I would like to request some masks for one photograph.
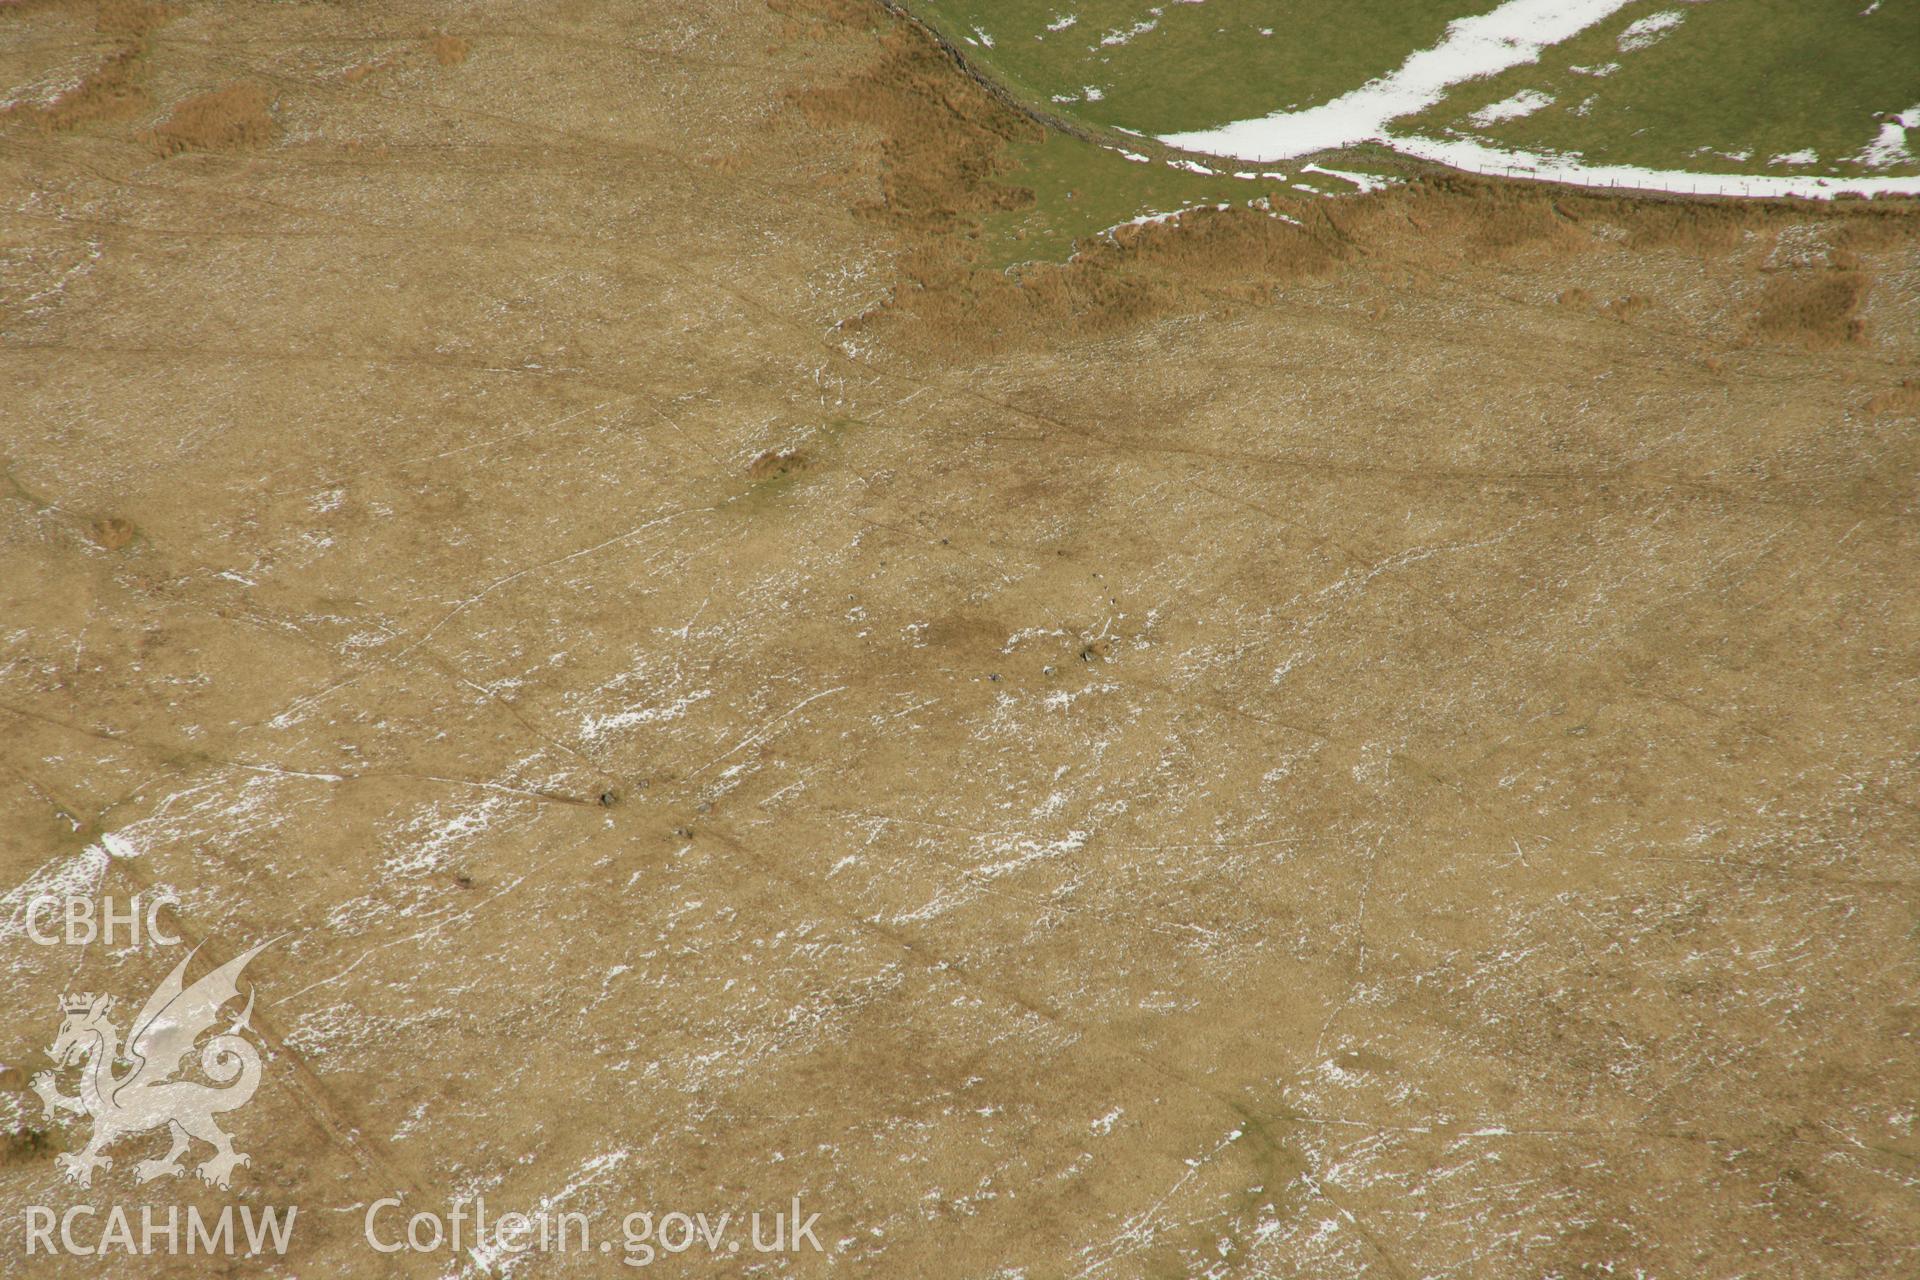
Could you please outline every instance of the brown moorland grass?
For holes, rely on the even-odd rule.
[[[31,113],[43,132],[62,131],[132,115],[149,101],[140,80],[152,32],[182,12],[177,6],[140,0],[101,0],[93,6],[93,30],[112,41],[97,63],[70,88]],[[57,2],[48,4],[0,6],[0,16],[19,16],[35,9],[62,7]],[[18,104],[0,111],[2,117],[22,109]]]
[[[72,88],[56,98],[39,113],[39,122],[45,130],[67,130],[132,114],[146,103],[147,97],[139,81],[139,66],[145,51],[136,43],[128,43],[110,53]]]
[[[1765,225],[1769,216],[1758,206],[1728,202],[1690,203],[1650,201],[1635,211],[1629,244],[1637,248],[1670,248],[1701,255],[1717,255],[1729,252],[1738,246],[1745,235]]]
[[[1920,378],[1905,379],[1898,387],[1877,393],[1867,401],[1865,408],[1871,415],[1892,414],[1907,416],[1920,416]]]
[[[400,70],[425,58],[442,68],[457,66],[465,62],[471,51],[471,43],[464,38],[442,32],[427,32],[413,45],[352,66],[340,73],[340,77],[346,84],[357,84],[378,73]]]
[[[1864,321],[1855,315],[1872,282],[1867,272],[1847,269],[1804,269],[1775,273],[1767,282],[1754,317],[1754,330],[1764,338],[1782,341],[1796,341],[1810,348],[1827,348],[1864,337]]]
[[[96,14],[96,29],[105,34],[144,37],[183,12],[181,6],[142,0],[101,0]]]
[[[8,668],[7,846],[17,882],[116,829],[143,839],[112,884],[189,883],[216,948],[289,934],[257,976],[277,1021],[271,1078],[237,1134],[256,1160],[238,1191],[315,1203],[287,1263],[302,1274],[389,1275],[348,1206],[463,1170],[509,1204],[542,1203],[608,1150],[637,1152],[583,1203],[778,1203],[820,1190],[822,1235],[861,1242],[797,1267],[955,1280],[1009,1270],[1302,1275],[1684,1273],[1708,1256],[1787,1274],[1897,1274],[1911,1232],[1866,1149],[1898,1149],[1906,1082],[1885,1067],[1920,1027],[1902,983],[1905,722],[1885,691],[1914,647],[1912,530],[1920,431],[1858,407],[1919,369],[1915,245],[1876,255],[1872,348],[1738,348],[1789,216],[1824,247],[1856,213],[1760,210],[1751,233],[1635,245],[1636,205],[1423,179],[1393,193],[1218,212],[1086,238],[1071,262],[1001,271],[973,238],[991,189],[926,227],[881,199],[884,127],[976,147],[971,88],[871,106],[891,123],[806,128],[786,89],[839,82],[883,59],[878,27],[765,59],[650,58],[638,93],[631,50],[666,43],[684,12],[607,4],[543,15],[569,42],[486,36],[484,82],[433,68],[423,28],[363,6],[233,6],[218,46],[155,39],[146,130],[181,96],[257,78],[300,150],[275,161],[181,158],[70,135],[20,156],[17,189],[41,191],[30,291],[99,242],[99,262],[27,316],[11,259],[0,304],[19,374],[6,453],[36,494],[6,505]],[[718,47],[749,54],[780,25],[750,4],[695,11]],[[90,953],[83,977],[137,998],[174,959]],[[400,64],[376,94],[293,74],[380,54]],[[544,146],[554,101],[593,106],[558,169]],[[74,970],[50,954],[11,986],[29,1014]],[[869,306],[875,339],[836,349],[828,326]],[[51,1021],[22,1013],[8,1060],[39,1053]],[[430,145],[453,112],[494,145]],[[23,1167],[8,1213],[58,1180]],[[1599,301],[1653,299],[1630,325],[1605,319]]]
[[[860,126],[877,135],[881,159],[881,200],[859,208],[908,232],[938,232],[971,228],[978,215],[995,209],[1023,207],[1033,199],[1031,192],[995,181],[1006,168],[1005,147],[1014,140],[1039,141],[1040,127],[1004,105],[970,81],[956,81],[940,50],[914,29],[901,28],[884,37],[878,63],[839,85],[813,89],[799,95],[796,103],[812,124],[827,126]]]

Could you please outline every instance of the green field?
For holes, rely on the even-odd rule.
[[[1405,133],[1476,135],[1496,145],[1533,151],[1577,152],[1592,161],[1666,169],[1731,173],[1911,174],[1920,170],[1912,157],[1875,168],[1860,158],[1879,133],[1879,117],[1920,105],[1920,3],[1885,3],[1869,15],[1853,0],[1714,0],[1710,3],[1637,5],[1548,52],[1541,62],[1461,86],[1436,108],[1399,123]],[[1471,113],[1528,89],[1554,98],[1552,104],[1522,118],[1490,124],[1474,123]],[[1683,21],[1643,47],[1621,51],[1622,35],[1633,22],[1664,12],[1683,14]],[[1604,77],[1572,70],[1618,66]],[[1920,129],[1915,129],[1909,150],[1920,148]]]
[[[1546,48],[1538,61],[1452,85],[1435,105],[1391,120],[1390,136],[1464,140],[1584,162],[1693,173],[1894,177],[1920,172],[1920,2],[1900,0],[1636,0],[1571,38]],[[1449,23],[1500,9],[1496,0],[1206,0],[1202,4],[1147,0],[908,0],[911,8],[1015,96],[1118,145],[1314,107],[1375,81],[1446,38]],[[1082,142],[1056,140],[1020,150],[1014,181],[1036,190],[1036,208],[994,219],[995,239],[1011,238],[1006,257],[1056,257],[1073,239],[1143,214],[1257,197],[1260,184],[1169,169],[1164,151],[1141,142],[1152,163],[1136,164]],[[1228,159],[1208,162],[1221,170],[1296,170],[1297,164],[1251,164]],[[1915,125],[1910,140],[1882,128],[1902,111]],[[1343,155],[1338,164],[1366,168],[1366,159]]]
[[[1082,122],[1154,135],[1198,129],[1325,100],[1392,70],[1407,54],[1438,42],[1450,20],[1495,8],[1497,0],[1293,0],[1209,0],[1201,4],[1162,0],[908,0],[908,6],[1018,92]],[[1056,31],[1048,28],[1070,16],[1074,24]]]

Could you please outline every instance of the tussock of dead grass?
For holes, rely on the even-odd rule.
[[[446,67],[457,65],[465,61],[470,51],[470,45],[466,40],[460,37],[442,33],[435,35],[426,41],[424,47],[439,65]]]
[[[190,151],[232,151],[265,144],[273,138],[274,126],[269,110],[270,99],[262,86],[240,82],[183,101],[150,133],[150,142],[158,154],[168,156]]]
[[[1633,319],[1644,311],[1650,304],[1646,297],[1638,294],[1630,294],[1612,299],[1606,303],[1602,309],[1610,318],[1624,323]]]
[[[137,535],[137,528],[129,521],[120,517],[106,517],[94,521],[89,527],[89,534],[96,543],[107,550],[117,551],[131,545]]]
[[[1871,276],[1858,270],[1831,269],[1786,271],[1774,274],[1764,289],[1752,324],[1760,337],[1782,341],[1794,341],[1811,348],[1827,348],[1864,337],[1864,322],[1855,315],[1871,284]]]

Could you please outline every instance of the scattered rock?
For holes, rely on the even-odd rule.
[[[749,466],[749,477],[756,482],[781,479],[802,474],[813,469],[815,461],[800,450],[769,450],[760,454]]]

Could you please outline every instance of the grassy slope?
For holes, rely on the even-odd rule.
[[[1193,173],[1158,162],[1141,164],[1075,138],[1050,133],[1043,143],[1016,145],[1012,150],[1013,170],[1007,180],[1033,189],[1037,198],[1029,207],[990,215],[985,221],[983,250],[986,261],[999,265],[1028,260],[1060,261],[1070,255],[1075,241],[1145,213],[1166,212],[1225,201],[1240,204],[1282,188],[1283,184]]]

